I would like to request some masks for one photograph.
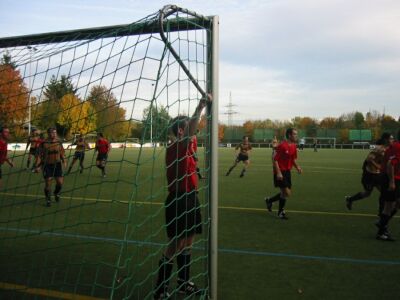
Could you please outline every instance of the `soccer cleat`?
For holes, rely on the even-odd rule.
[[[269,197],[266,197],[265,200],[267,208],[268,211],[271,212],[272,212],[272,209],[273,203],[271,202]]]
[[[376,237],[377,240],[386,241],[395,241],[395,239],[391,237],[389,233],[387,232],[380,234],[378,233]]]
[[[283,220],[288,220],[288,216],[287,218],[285,211],[283,210],[278,213],[278,217]]]
[[[244,177],[244,173],[241,173],[240,176],[240,178]]]
[[[178,292],[182,294],[189,295],[196,295],[201,293],[203,291],[197,287],[193,282],[189,281],[185,282],[182,280],[178,279]]]
[[[345,196],[345,198],[346,206],[348,210],[352,210],[352,201],[350,200],[350,196]]]
[[[80,174],[84,173],[83,172],[83,168],[81,169],[80,170]]]
[[[59,194],[54,194],[55,201],[58,202],[60,201],[60,197]]]
[[[166,291],[167,292],[155,293],[154,296],[154,300],[159,300],[170,299],[171,295]]]
[[[50,207],[51,205],[51,198],[50,197],[46,197],[46,207]]]
[[[229,170],[226,174],[226,176],[229,176],[230,174]]]

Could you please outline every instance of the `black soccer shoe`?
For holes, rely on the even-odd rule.
[[[352,210],[352,201],[350,200],[350,196],[345,196],[345,198],[346,206],[348,210]]]
[[[59,194],[54,194],[55,201],[58,202],[60,201],[60,197]]]
[[[155,299],[153,300],[164,300],[169,299],[171,298],[171,294],[170,296],[169,292],[165,291],[167,292],[155,293],[153,298]]]
[[[395,241],[395,239],[390,236],[389,233],[385,232],[387,233],[377,234],[376,238],[377,240],[386,241]]]
[[[271,212],[272,212],[272,209],[273,203],[271,202],[269,197],[266,197],[265,200],[267,208],[268,211]]]
[[[189,295],[187,296],[194,295],[198,295],[202,293],[202,290],[197,287],[193,282],[189,281],[186,282],[182,280],[178,279],[178,292],[182,294]]]
[[[285,211],[283,210],[278,213],[278,217],[283,220],[288,220],[288,216],[287,218]]]

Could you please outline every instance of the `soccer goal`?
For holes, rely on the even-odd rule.
[[[142,145],[151,141],[152,147],[124,148],[112,149],[108,156],[107,177],[102,179],[96,165],[96,154],[91,150],[86,151],[83,174],[76,172],[65,176],[60,202],[53,201],[50,207],[45,206],[43,176],[25,171],[28,152],[17,150],[8,153],[15,163],[14,169],[3,167],[2,185],[0,189],[0,293],[14,297],[42,297],[72,299],[152,299],[159,267],[158,262],[168,242],[165,230],[165,200],[168,195],[165,160],[165,146],[169,139],[171,119],[180,115],[192,115],[201,98],[209,94],[213,95],[205,111],[206,127],[204,131],[205,148],[198,153],[200,167],[208,180],[200,182],[198,189],[202,216],[203,233],[197,236],[192,250],[191,278],[202,290],[202,299],[217,298],[217,199],[218,101],[218,16],[207,17],[173,5],[167,5],[159,11],[131,24],[11,37],[0,38],[0,125],[10,127],[12,140],[26,140],[28,133],[25,128],[56,128],[60,139],[71,142],[77,132],[89,137],[101,132],[107,140],[123,143],[134,141]],[[175,266],[170,282],[170,293],[177,294],[176,278],[179,271]]]
[[[314,145],[312,144],[317,143],[317,147],[320,148],[324,147],[325,148],[331,148],[335,149],[336,147],[336,138],[334,137],[304,137],[305,141],[305,143],[309,145]]]

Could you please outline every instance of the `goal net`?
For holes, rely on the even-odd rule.
[[[216,230],[213,226],[216,218],[216,187],[215,165],[216,161],[216,143],[217,86],[216,69],[217,61],[215,35],[218,17],[208,17],[174,6],[167,6],[159,11],[131,24],[6,38],[0,38],[0,126],[7,126],[12,134],[10,142],[25,143],[30,133],[35,139],[33,127],[45,132],[49,128],[56,128],[59,139],[65,148],[76,140],[78,134],[86,136],[89,143],[94,143],[96,133],[102,133],[112,146],[106,167],[107,177],[103,178],[97,164],[94,149],[84,149],[85,156],[83,173],[73,171],[65,176],[59,202],[55,202],[53,193],[55,181],[51,189],[51,207],[46,206],[43,175],[29,171],[38,156],[22,148],[10,150],[8,156],[16,163],[14,168],[3,165],[0,192],[0,292],[7,298],[20,297],[24,293],[36,297],[72,299],[152,299],[159,267],[158,262],[167,245],[164,202],[168,194],[165,161],[165,146],[171,138],[171,119],[180,115],[192,115],[201,98],[208,93],[213,94],[213,102],[207,104],[205,128],[201,130],[201,139],[205,141],[205,148],[199,149],[198,164],[206,180],[200,182],[198,189],[202,216],[203,234],[196,236],[192,251],[190,279],[203,289],[202,298],[212,297],[212,284],[215,280]],[[169,292],[177,293],[176,280],[178,270],[175,264]],[[115,146],[127,143],[140,144],[136,148]]]

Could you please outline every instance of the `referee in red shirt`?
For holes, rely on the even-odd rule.
[[[202,231],[202,225],[199,201],[197,195],[198,179],[196,169],[196,162],[193,149],[193,137],[196,132],[201,113],[206,105],[207,100],[202,97],[192,117],[179,116],[171,120],[171,128],[176,140],[168,145],[166,151],[166,171],[168,186],[168,196],[165,202],[165,214],[167,235],[169,240],[168,245],[159,263],[157,283],[155,288],[154,299],[169,299],[170,294],[168,292],[169,281],[172,273],[174,259],[176,258],[178,275],[177,277],[178,287],[178,292],[187,295],[199,294],[202,291],[190,280],[191,249],[195,234],[200,234]],[[211,100],[210,95],[207,99]]]
[[[291,170],[294,166],[300,175],[302,173],[302,169],[298,166],[296,162],[297,156],[297,148],[296,144],[298,135],[297,134],[297,130],[293,128],[288,128],[285,135],[287,139],[283,141],[275,148],[275,154],[273,158],[274,178],[274,186],[280,188],[280,192],[271,198],[267,197],[265,199],[268,211],[272,212],[272,206],[274,202],[279,200],[279,204],[278,217],[282,219],[288,219],[284,210],[286,200],[291,194],[291,189],[292,185],[291,178]]]
[[[10,134],[9,133],[9,129],[6,127],[2,127],[4,128],[0,128],[0,188],[1,186],[2,172],[1,168],[5,161],[6,162],[8,163],[10,167],[13,167],[14,165],[13,163],[7,156],[8,149],[7,146]]]

